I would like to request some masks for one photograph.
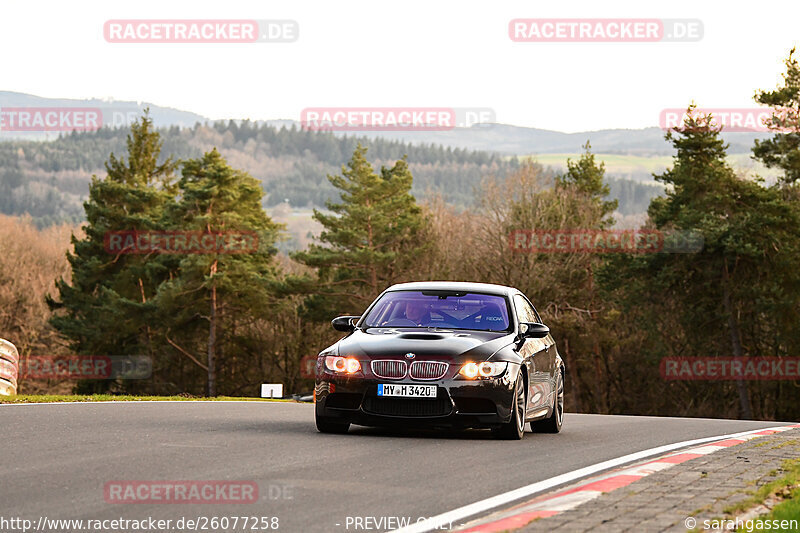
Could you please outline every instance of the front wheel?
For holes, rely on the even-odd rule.
[[[316,415],[316,426],[319,432],[323,433],[340,434],[344,434],[348,432],[350,424],[349,422],[343,422]]]
[[[535,432],[550,433],[558,433],[562,430],[564,409],[564,370],[562,366],[558,372],[556,387],[556,395],[551,416],[543,420],[535,421],[530,423],[531,430]]]
[[[522,373],[520,370],[515,384],[514,393],[514,398],[512,406],[512,415],[510,421],[499,428],[492,430],[496,438],[507,440],[521,440],[524,434],[526,407],[526,393]]]

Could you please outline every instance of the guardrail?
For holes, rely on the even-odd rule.
[[[10,342],[4,339],[0,338],[0,395],[12,395],[17,393],[17,380],[19,372],[19,355],[16,347]]]

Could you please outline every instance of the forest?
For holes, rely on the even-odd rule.
[[[389,164],[405,155],[414,176],[413,195],[422,200],[439,194],[449,203],[463,209],[473,208],[481,179],[488,175],[502,177],[518,168],[520,163],[516,157],[429,144],[423,145],[353,136],[336,136],[330,133],[272,126],[246,121],[229,121],[195,125],[191,128],[170,127],[158,129],[164,152],[180,159],[197,157],[215,147],[234,167],[245,170],[260,181],[265,193],[261,203],[267,208],[286,202],[296,208],[324,207],[326,201],[335,200],[338,193],[324,176],[338,170],[349,158],[358,143],[370,146],[370,158],[378,165]],[[20,216],[29,214],[38,228],[61,223],[79,223],[85,220],[83,208],[92,174],[102,174],[108,154],[124,152],[128,129],[103,129],[93,132],[74,132],[49,141],[0,140],[0,214]],[[645,212],[650,199],[664,190],[632,180],[610,177],[611,196],[620,200],[620,212],[625,215]]]
[[[367,145],[352,139],[317,138],[307,133],[227,125],[166,133],[155,129],[147,115],[132,125],[120,147],[117,132],[68,136],[51,145],[3,147],[3,167],[32,165],[55,173],[93,167],[102,153],[104,172],[92,177],[80,224],[38,226],[32,217],[0,217],[0,334],[18,344],[22,355],[132,355],[151,358],[153,377],[145,380],[88,380],[66,384],[23,379],[21,392],[42,392],[69,385],[74,392],[255,396],[262,381],[283,382],[289,392],[311,391],[313,382],[303,371],[304,358],[313,357],[338,337],[329,324],[334,315],[359,314],[387,285],[408,280],[467,280],[516,286],[531,298],[554,335],[567,367],[567,409],[579,412],[787,419],[800,417],[800,390],[793,380],[686,381],[664,379],[661,361],[675,357],[794,358],[800,339],[800,68],[790,53],[782,87],[756,92],[756,102],[773,110],[774,137],[754,142],[753,157],[781,175],[776,183],[742,177],[726,163],[726,145],[712,119],[689,105],[686,122],[665,135],[675,151],[671,167],[653,177],[666,191],[650,200],[642,230],[691,231],[703,236],[703,248],[692,253],[513,253],[508,236],[518,231],[572,229],[600,231],[614,227],[618,201],[612,198],[605,170],[587,143],[581,156],[559,173],[530,160],[507,163],[486,154],[374,141]],[[104,237],[119,231],[256,232],[259,247],[242,254],[109,254]],[[303,175],[326,185],[313,216],[323,230],[308,247],[287,253],[278,250],[286,228],[266,214],[270,194],[286,195]],[[248,145],[272,147],[249,163],[292,152],[297,157],[316,143],[319,166],[290,178],[255,178],[244,163]],[[438,184],[428,173],[425,196],[417,198],[424,166],[469,166],[480,175],[469,209],[458,206],[454,171]],[[69,159],[59,146],[85,143],[80,155]],[[205,134],[218,147],[202,151],[193,142]],[[329,173],[324,170],[345,156],[347,163]],[[235,157],[226,157],[226,149],[240,145]]]

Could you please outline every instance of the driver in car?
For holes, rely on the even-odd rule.
[[[426,304],[422,302],[413,300],[409,300],[406,304],[405,311],[405,315],[407,319],[412,321],[418,326],[428,326],[431,322],[431,316]]]

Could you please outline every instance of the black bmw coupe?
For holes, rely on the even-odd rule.
[[[561,430],[563,417],[565,367],[550,332],[527,297],[517,289],[499,285],[453,282],[415,282],[395,285],[383,291],[362,316],[340,316],[332,321],[333,327],[349,334],[319,354],[316,362],[315,411],[317,430],[326,433],[346,433],[351,424],[370,426],[404,425],[409,426],[443,426],[467,428],[491,428],[498,438],[522,439],[527,421],[533,431],[555,433]]]

